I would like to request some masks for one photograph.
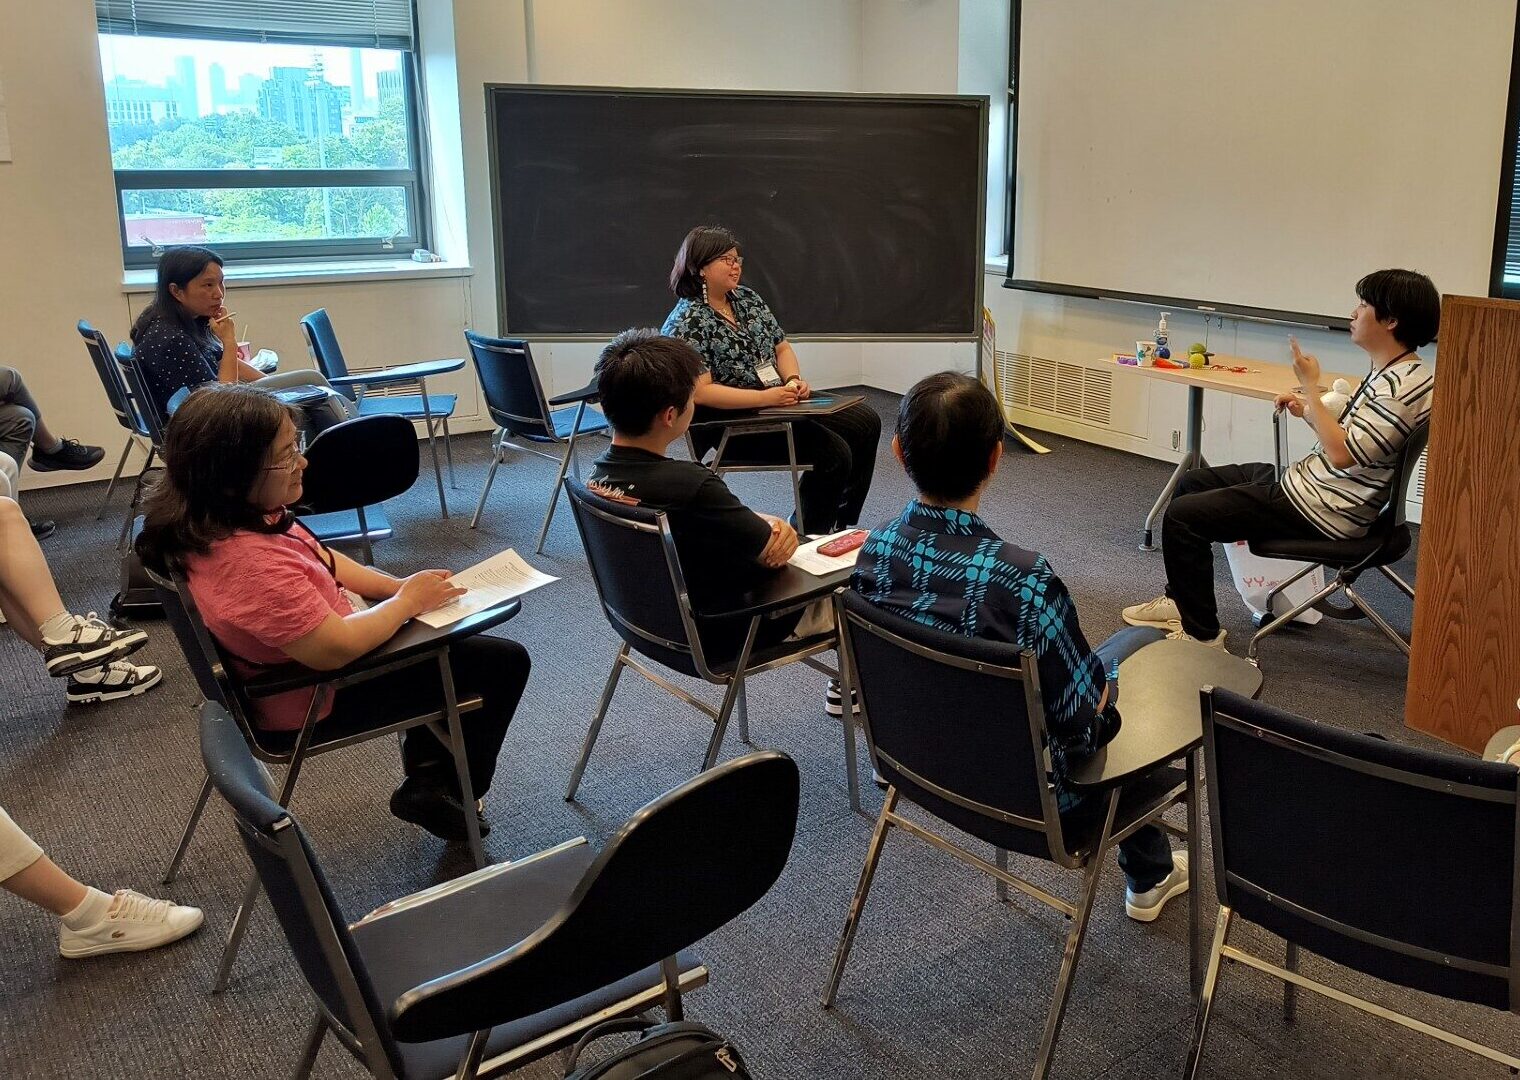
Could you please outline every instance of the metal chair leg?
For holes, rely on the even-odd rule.
[[[1280,582],[1270,590],[1265,599],[1263,606],[1269,615],[1273,612],[1276,599],[1289,587],[1318,567],[1323,564],[1306,563],[1302,568],[1287,579]]]
[[[213,787],[211,779],[208,774],[204,781],[195,805],[187,821],[177,848],[165,873],[160,882],[167,885],[173,882],[210,797]]]
[[[1008,853],[1006,849],[998,848],[995,852],[995,864],[998,869],[1006,873],[1008,869]],[[995,886],[997,901],[1006,903],[1009,898],[1007,883],[997,878]]]
[[[212,994],[219,994],[225,991],[229,982],[231,971],[247,928],[252,909],[261,891],[261,883],[258,874],[254,871],[245,889],[242,900],[237,911],[224,948],[212,989]]]
[[[746,683],[741,679],[738,689],[735,712],[737,720],[740,741],[747,746],[753,746],[750,736],[747,708],[747,694]]]
[[[1344,588],[1345,593],[1355,606],[1365,614],[1391,641],[1395,643],[1407,657],[1410,653],[1410,644],[1368,603],[1351,587],[1348,583]]]
[[[312,1073],[328,1028],[325,1017],[319,1011],[316,1015],[301,1058],[294,1074],[294,1080],[307,1080]]]
[[[860,797],[859,772],[857,758],[854,709],[855,695],[852,675],[848,668],[846,650],[841,646],[835,651],[839,661],[839,677],[842,707],[841,713],[842,731],[844,740],[848,795],[851,809],[857,813],[864,815]]]
[[[490,467],[469,527],[473,529],[477,528],[497,471],[502,463],[504,451],[499,443],[493,449],[493,459]]]
[[[796,532],[802,534],[806,532],[804,522],[801,489],[800,491],[801,476],[798,464],[795,447],[793,425],[787,422],[785,429],[790,474],[794,493],[794,509],[796,524]]]
[[[355,509],[359,527],[363,558],[363,562],[367,565],[373,565],[373,555],[371,538],[369,533],[365,508],[361,506]]]
[[[564,798],[568,801],[573,801],[578,787],[609,707],[629,652],[629,647],[625,642],[620,649],[614,661],[603,691],[596,713],[586,735],[581,754],[572,772]]]
[[[757,616],[751,619],[747,635],[736,662],[734,676],[730,681],[714,724],[714,730],[709,742],[700,771],[711,769],[716,762],[728,723],[743,688],[745,671],[748,666],[762,617]]]
[[[420,394],[424,413],[425,430],[428,440],[439,498],[442,518],[447,520],[449,516],[442,475],[442,470],[438,458],[434,426],[434,420],[426,387],[425,381],[419,381]]]
[[[1097,893],[1098,884],[1108,851],[1120,794],[1116,789],[1110,796],[1106,817],[1098,842],[1088,860],[1081,899],[1064,947],[1057,983],[1039,1048],[1033,1074],[1035,1080],[1044,1080],[1048,1074],[1055,1044],[1063,1021],[1072,983]]]
[[[1259,630],[1252,638],[1248,648],[1246,660],[1256,665],[1256,656],[1259,643],[1263,638],[1275,632],[1293,619],[1299,614],[1320,602],[1342,586],[1338,578],[1333,580],[1318,592],[1283,615],[1278,616]]]
[[[457,489],[457,484],[452,453],[451,436],[448,417],[444,416],[440,421],[443,434],[447,468],[450,488]]]
[[[1284,981],[1283,996],[1283,1009],[1285,1022],[1293,1022],[1296,1018],[1296,997],[1297,985],[1290,981]],[[1299,968],[1299,946],[1295,943],[1289,941],[1286,945],[1284,967],[1290,972],[1297,973]]]
[[[1377,568],[1385,577],[1396,585],[1411,601],[1416,597],[1413,587],[1397,573],[1387,566],[1382,566]]]
[[[464,739],[462,715],[459,711],[456,688],[448,655],[445,651],[438,658],[441,681],[444,692],[448,743],[454,763],[466,828],[467,844],[478,869],[487,865],[475,805],[476,801]]]
[[[135,482],[132,498],[129,503],[123,524],[118,538],[117,547],[118,551],[125,551],[130,537],[130,531],[140,505],[143,486],[156,454],[157,447],[150,447],[147,459]]]
[[[1183,1074],[1184,1080],[1195,1080],[1204,1046],[1213,998],[1220,974],[1222,954],[1232,916],[1232,909],[1222,906],[1219,911],[1205,977],[1195,1017],[1195,1028],[1189,1048]]]
[[[572,458],[576,434],[572,432],[571,437],[567,442],[551,494],[537,542],[536,553],[541,554],[552,519],[554,515],[565,475]],[[578,413],[576,422],[578,427],[579,417]]]
[[[858,926],[891,823],[889,817],[895,810],[899,796],[895,787],[890,787],[878,816],[856,891],[852,900],[836,951],[831,974],[822,999],[822,1007],[833,1008],[842,975],[850,953]]]
[[[129,435],[126,444],[113,473],[96,515],[96,520],[101,520],[110,501],[112,495],[125,466],[135,441],[134,436]]]

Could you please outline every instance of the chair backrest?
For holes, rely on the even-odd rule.
[[[241,838],[302,973],[325,1011],[357,1038],[369,1069],[376,1076],[400,1075],[400,1059],[363,960],[348,931],[346,921],[300,823],[274,800],[239,728],[221,705],[209,702],[201,706],[200,729],[202,759],[213,785],[232,809]]]
[[[563,480],[603,608],[614,630],[636,651],[686,674],[700,675],[707,666],[692,614],[689,597],[666,515],[643,507],[621,504],[601,497],[572,476]]]
[[[150,432],[135,406],[120,366],[112,358],[112,351],[104,334],[85,320],[77,322],[77,329],[84,341],[88,353],[119,424],[133,434],[148,437]]]
[[[302,507],[313,513],[325,513],[369,507],[404,493],[416,482],[419,470],[418,440],[412,422],[398,415],[377,415],[350,419],[323,430],[306,449],[307,468],[303,478]]]
[[[324,307],[303,316],[300,322],[313,358],[322,374],[329,379],[345,377],[349,372],[329,316]],[[341,391],[352,398],[354,393],[346,387]]]
[[[115,354],[118,370],[124,378],[131,401],[148,437],[156,447],[162,448],[164,442],[163,435],[168,418],[160,416],[152,398],[146,392],[146,382],[131,344],[125,341],[116,345]]]
[[[1250,921],[1333,961],[1395,983],[1453,998],[1514,1010],[1518,1002],[1513,950],[1519,932],[1516,864],[1517,769],[1510,766],[1395,744],[1301,718],[1221,689],[1202,692],[1215,884],[1219,900]]]
[[[402,1041],[423,1041],[466,1032],[537,1013],[627,977],[676,954],[736,918],[764,896],[782,872],[794,841],[800,781],[796,764],[782,753],[761,751],[736,759],[704,772],[642,808],[613,836],[559,911],[528,937],[493,958],[403,993],[391,1013],[394,1032]]]
[[[466,329],[465,335],[483,391],[488,411],[494,421],[510,434],[543,438],[555,437],[548,405],[527,340],[491,337]]]
[[[862,720],[878,771],[909,799],[964,830],[996,844],[1070,863],[1054,797],[1047,782],[1044,758],[1044,712],[1033,654],[1010,645],[948,633],[884,610],[849,588],[837,595],[841,636],[860,699]]]
[[[1390,494],[1390,500],[1382,515],[1389,518],[1386,527],[1391,531],[1405,523],[1409,488],[1414,478],[1420,458],[1428,443],[1429,435],[1429,419],[1415,425],[1400,451],[1396,475]]]

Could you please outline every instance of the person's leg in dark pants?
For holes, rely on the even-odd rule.
[[[0,367],[0,417],[9,415],[9,423],[0,418],[0,451],[6,452],[20,464],[25,461],[27,444],[33,446],[32,468],[37,471],[69,470],[76,471],[91,468],[104,457],[104,449],[60,438],[50,431],[43,419],[41,409],[27,388],[19,372],[12,368]],[[20,444],[16,442],[24,425],[31,431]]]
[[[1182,479],[1164,514],[1162,545],[1167,577],[1166,595],[1176,603],[1183,630],[1194,638],[1208,642],[1218,637],[1220,629],[1214,587],[1213,543],[1273,537],[1316,537],[1322,534],[1293,507],[1276,480],[1275,468],[1267,462],[1189,471]]]
[[[4,453],[17,463],[18,467],[25,462],[36,428],[36,418],[30,409],[18,403],[0,403],[0,453]]]
[[[838,517],[841,500],[851,475],[852,459],[849,441],[814,420],[800,420],[793,423],[793,436],[798,464],[813,466],[802,474],[800,486],[801,510],[806,531],[817,534],[832,530],[831,525]],[[763,462],[784,465],[788,460],[785,433],[776,432],[732,437],[724,451],[725,461]],[[698,453],[705,454],[706,444],[717,445],[711,433],[704,431],[697,441]]]
[[[844,440],[849,449],[849,469],[836,515],[830,528],[815,527],[812,518],[808,519],[809,528],[815,532],[830,531],[857,525],[873,478],[881,432],[881,421],[874,409],[861,402],[832,415],[821,417],[812,422],[829,430]]]

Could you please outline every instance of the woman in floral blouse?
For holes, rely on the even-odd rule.
[[[676,256],[669,281],[678,301],[662,326],[662,333],[688,341],[703,357],[707,368],[697,384],[695,400],[702,409],[699,419],[718,419],[713,410],[746,410],[793,404],[810,396],[812,389],[801,375],[797,356],[768,305],[753,289],[739,285],[743,263],[738,241],[725,227],[699,226],[688,233]],[[872,479],[880,433],[880,418],[862,402],[833,414],[794,421],[793,436],[799,463],[813,466],[801,479],[802,516],[808,533],[826,533],[857,524]],[[784,434],[768,433],[731,439],[737,457],[786,463],[787,453]],[[716,425],[692,432],[699,454],[716,445],[722,432]]]

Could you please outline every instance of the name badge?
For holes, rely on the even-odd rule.
[[[764,386],[769,388],[781,386],[783,381],[777,369],[773,363],[768,362],[756,367],[756,374]]]

